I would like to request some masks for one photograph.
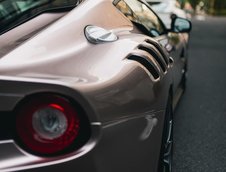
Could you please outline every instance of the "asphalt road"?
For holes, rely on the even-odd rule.
[[[193,30],[191,34],[189,57],[189,69],[187,87],[186,91],[179,103],[175,113],[174,138],[174,149],[173,172],[226,172],[226,18],[207,17],[205,21],[193,20]]]

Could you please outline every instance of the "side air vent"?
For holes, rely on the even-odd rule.
[[[169,64],[169,60],[167,52],[163,50],[163,46],[162,48],[161,45],[157,42],[156,42],[148,39],[144,41],[149,44],[154,45],[159,52],[160,52],[164,59],[164,60],[167,65]]]
[[[167,66],[161,54],[155,51],[158,51],[155,49],[156,48],[150,45],[149,47],[143,46],[145,45],[141,45],[137,48],[139,49],[147,52],[153,57],[154,57],[154,58],[160,66],[163,72],[165,72],[167,67]]]
[[[158,70],[153,63],[149,60],[143,57],[136,55],[132,55],[128,57],[128,59],[136,61],[141,64],[151,73],[154,78],[154,79],[158,79],[160,76]]]

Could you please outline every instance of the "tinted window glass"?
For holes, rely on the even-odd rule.
[[[125,2],[126,1],[120,0],[122,1],[119,1],[116,5],[117,8],[129,19],[134,22],[139,22],[139,20],[137,16],[136,15],[132,10]]]
[[[126,16],[132,21],[138,23],[142,25],[149,31],[152,36],[158,36],[164,33],[164,28],[158,18],[146,5],[139,1],[135,0],[120,0],[116,5],[117,8]]]
[[[0,33],[13,27],[19,24],[40,13],[51,10],[63,8],[71,6],[75,6],[81,2],[81,0],[0,0]]]

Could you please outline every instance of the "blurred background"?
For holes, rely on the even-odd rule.
[[[204,10],[205,13],[212,15],[226,15],[226,0],[194,0],[179,0],[180,3],[183,9],[184,8],[186,10],[190,10],[190,7],[192,7],[192,9],[195,9],[195,13],[200,12],[200,10]]]
[[[226,126],[225,124],[226,120],[226,88],[225,90],[226,82],[225,76],[226,70],[226,16],[226,0],[178,0],[177,2],[186,13],[187,17],[191,19],[192,23],[192,31],[190,35],[188,69],[188,76],[186,90],[175,113],[174,120],[174,147],[173,172],[226,172],[226,134],[225,136]]]
[[[151,5],[158,6],[161,4],[171,3],[172,5],[174,2],[174,6],[175,6],[180,9],[182,9],[189,15],[197,15],[195,14],[202,15],[226,15],[226,0],[145,0]],[[165,6],[161,5],[162,8],[165,8]]]

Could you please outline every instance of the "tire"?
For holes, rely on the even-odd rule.
[[[183,70],[184,70],[184,71],[181,82],[181,87],[184,93],[186,89],[187,75],[187,61],[186,63]]]
[[[187,73],[186,71],[182,77],[181,87],[183,91],[184,93],[186,89],[187,76]]]
[[[172,104],[172,100],[171,96],[169,96],[167,105],[165,115],[163,132],[162,137],[162,142],[160,154],[159,165],[158,172],[172,172],[172,167],[173,149],[173,115]]]

